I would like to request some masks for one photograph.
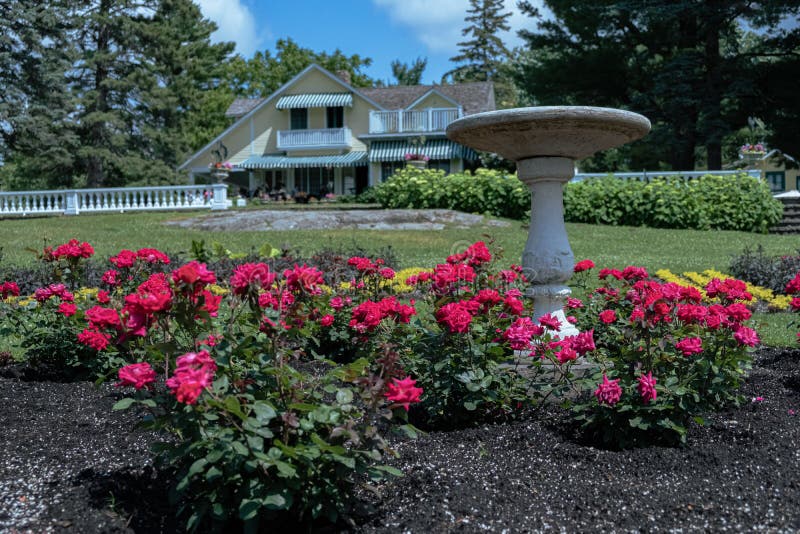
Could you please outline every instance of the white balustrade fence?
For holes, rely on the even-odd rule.
[[[28,215],[55,214],[76,215],[81,213],[202,209],[220,210],[227,209],[227,184],[213,184],[208,185],[155,186],[147,187],[80,189],[45,191],[26,191],[0,192],[0,216],[11,215]]]
[[[427,108],[429,109],[417,110],[371,111],[369,133],[415,133],[444,131],[449,124],[461,116],[461,108]]]
[[[311,148],[326,147],[347,147],[352,145],[352,136],[350,128],[328,128],[324,129],[288,130],[278,131],[277,142],[277,149],[283,149]]]
[[[597,178],[603,178],[611,176],[622,179],[646,181],[659,177],[676,177],[686,179],[698,178],[706,175],[729,176],[734,176],[744,173],[755,178],[760,178],[761,174],[759,170],[706,170],[702,171],[653,171],[631,172],[584,173],[576,173],[571,181],[576,182]]]

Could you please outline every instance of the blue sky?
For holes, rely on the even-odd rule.
[[[216,22],[219,28],[212,38],[237,42],[237,52],[250,58],[255,51],[268,49],[274,52],[276,40],[290,37],[302,46],[318,51],[332,51],[338,48],[348,55],[356,54],[372,58],[374,64],[365,71],[370,77],[392,81],[390,63],[396,59],[409,63],[418,57],[428,57],[428,65],[423,76],[423,83],[438,82],[443,74],[452,68],[449,58],[456,54],[469,2],[464,0],[196,0],[206,17]],[[512,31],[502,36],[509,48],[521,44],[515,32],[522,27],[534,29],[535,21],[522,15],[516,7],[516,0],[506,0],[506,9],[512,12],[511,23]]]

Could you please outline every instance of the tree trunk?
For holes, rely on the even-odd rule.
[[[722,139],[726,129],[726,125],[722,118],[721,105],[723,88],[721,87],[722,81],[720,47],[720,37],[723,7],[718,0],[708,0],[708,7],[712,9],[712,15],[703,21],[705,28],[704,58],[706,97],[703,111],[704,119],[703,135],[707,152],[707,169],[712,170],[720,170],[722,166]]]
[[[109,111],[109,90],[106,82],[109,77],[109,44],[110,38],[108,24],[108,18],[111,8],[111,0],[101,0],[99,8],[98,25],[96,29],[95,48],[96,59],[94,74],[94,87],[96,95],[94,102],[94,112],[102,115]],[[97,153],[92,153],[88,156],[87,167],[87,187],[102,187],[106,181],[106,177],[103,158]],[[88,144],[98,152],[105,146],[106,125],[104,119],[95,118],[90,128]]]

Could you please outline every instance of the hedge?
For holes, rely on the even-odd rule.
[[[767,183],[742,173],[734,176],[705,175],[698,178],[659,177],[646,181],[618,179],[612,176],[566,184],[564,195],[565,219],[569,222],[666,228],[716,229],[765,232],[782,218],[782,204],[773,198]],[[522,220],[529,218],[530,196],[528,189],[514,177],[495,170],[478,169],[474,174],[468,172],[445,175],[443,171],[406,168],[395,173],[390,180],[375,187],[370,194],[371,199],[388,208],[442,208]]]

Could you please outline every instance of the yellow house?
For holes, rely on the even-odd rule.
[[[747,168],[759,171],[764,179],[769,185],[772,192],[777,194],[793,190],[800,190],[800,171],[797,160],[778,149],[772,149],[762,154],[754,154],[747,157],[740,156],[740,159],[728,167],[735,168]],[[788,164],[794,167],[787,166]]]
[[[232,169],[227,181],[251,193],[259,189],[268,192],[283,189],[288,193],[301,191],[318,198],[328,193],[341,194],[357,193],[388,178],[395,170],[406,166],[406,154],[418,154],[427,160],[428,167],[458,173],[478,158],[474,151],[448,140],[445,135],[447,124],[463,116],[495,109],[494,90],[490,82],[460,84],[353,88],[345,72],[338,76],[316,65],[311,65],[268,97],[261,99],[237,99],[225,113],[237,120],[210,143],[183,163],[178,169],[188,171],[190,183],[210,180],[210,165],[216,160],[212,152],[222,146],[227,152]]]

